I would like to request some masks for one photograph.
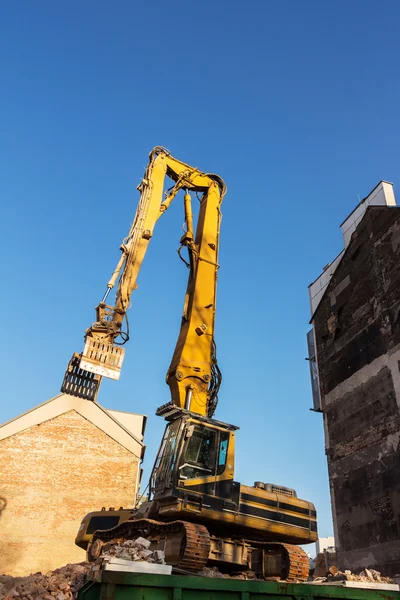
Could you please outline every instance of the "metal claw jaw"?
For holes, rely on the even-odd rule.
[[[124,349],[120,347],[103,341],[99,338],[87,336],[85,342],[84,352],[81,354],[74,353],[68,365],[61,388],[61,392],[89,400],[96,401],[102,378],[105,377],[115,380],[119,379],[124,356]]]
[[[74,353],[70,361],[66,370],[61,388],[61,392],[82,398],[87,400],[96,401],[102,377],[94,373],[81,368],[81,355]]]

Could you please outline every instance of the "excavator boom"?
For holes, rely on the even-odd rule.
[[[133,292],[137,287],[137,279],[157,221],[168,208],[179,191],[185,189],[184,208],[186,229],[180,241],[179,254],[190,269],[179,336],[167,375],[167,382],[170,388],[172,405],[209,417],[214,413],[221,376],[216,362],[214,333],[219,237],[221,214],[220,207],[225,191],[225,184],[218,175],[204,173],[172,157],[168,151],[160,146],[152,150],[144,177],[138,188],[140,197],[135,217],[128,235],[121,244],[122,255],[107,285],[107,290],[96,310],[96,320],[86,332],[83,354],[74,354],[67,368],[61,391],[92,400],[96,399],[102,377],[119,378],[124,355],[123,345],[129,338],[129,333],[122,330]],[[193,215],[189,191],[199,194],[200,205],[196,233],[193,229]],[[115,306],[106,303],[109,293],[116,284]],[[173,180],[173,186],[163,195],[166,176]],[[182,258],[181,251],[184,246],[188,250],[188,261]]]

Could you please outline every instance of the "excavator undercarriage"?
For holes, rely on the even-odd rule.
[[[205,566],[216,567],[222,572],[237,576],[245,573],[260,579],[274,578],[289,581],[307,581],[309,569],[307,554],[296,545],[252,541],[240,539],[222,538],[210,535],[205,526],[185,521],[174,521],[166,523],[149,519],[138,519],[125,522],[111,530],[95,533],[88,548],[87,556],[89,563],[97,560],[103,552],[107,552],[114,544],[120,544],[128,539],[132,540],[143,537],[151,542],[150,550],[164,550],[166,562],[177,569],[192,573],[200,572]]]

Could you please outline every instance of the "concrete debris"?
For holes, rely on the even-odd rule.
[[[39,572],[25,577],[15,577],[4,575],[0,575],[0,600],[76,600],[78,592],[86,580],[86,573],[90,570],[90,565],[85,563],[69,564],[61,568],[43,574]]]
[[[61,568],[43,574],[39,572],[25,577],[14,577],[6,575],[0,575],[0,600],[76,600],[79,590],[85,582],[87,574],[97,566],[97,570],[105,558],[115,557],[137,562],[145,562],[165,565],[165,553],[161,550],[149,550],[151,543],[142,537],[135,540],[127,540],[120,544],[104,545],[102,556],[95,562],[98,564],[89,563],[69,564]]]
[[[146,549],[150,548],[151,542],[142,537],[138,537],[136,540],[132,540],[136,546],[141,546]]]
[[[221,573],[217,567],[204,567],[199,575],[206,577],[213,578],[235,579],[244,580],[253,580],[257,579],[256,574],[251,571],[236,573]],[[271,580],[277,580],[280,578],[271,578]]]
[[[332,566],[329,570],[326,578],[318,578],[319,580],[324,579],[329,582],[332,581],[354,581],[358,582],[371,583],[393,583],[392,579],[388,577],[382,576],[381,573],[373,569],[369,569],[365,568],[363,571],[358,574],[353,574],[350,570],[346,570],[342,573],[336,566]]]
[[[160,564],[164,564],[165,562],[165,553],[161,550],[155,550],[153,554],[153,556],[156,562]]]
[[[165,553],[162,551],[157,549],[153,551],[149,549],[151,545],[150,541],[140,537],[135,540],[127,540],[123,541],[119,544],[105,544],[99,557],[95,563],[100,564],[105,560],[103,559],[114,557],[131,561],[143,561],[151,563],[161,564],[165,565]]]
[[[212,568],[204,567],[201,573],[203,576],[213,578],[225,578],[224,574],[223,574],[215,567]]]
[[[314,563],[313,578],[325,577],[329,568],[335,567],[336,561],[336,552],[329,552],[325,551],[316,555]]]

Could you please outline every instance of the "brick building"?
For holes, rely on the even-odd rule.
[[[45,572],[70,562],[79,562],[85,559],[85,552],[74,545],[74,541],[81,519],[88,512],[106,507],[133,507],[138,489],[141,459],[144,451],[143,436],[146,420],[145,416],[104,409],[97,403],[61,394],[0,426],[0,573],[23,575],[39,571]]]
[[[314,409],[323,413],[335,538],[339,567],[356,571],[371,566],[386,575],[400,574],[400,208],[396,206],[392,185],[381,181],[368,197],[364,199],[342,225],[345,249],[309,288],[311,304],[313,329],[308,336],[314,403]]]

